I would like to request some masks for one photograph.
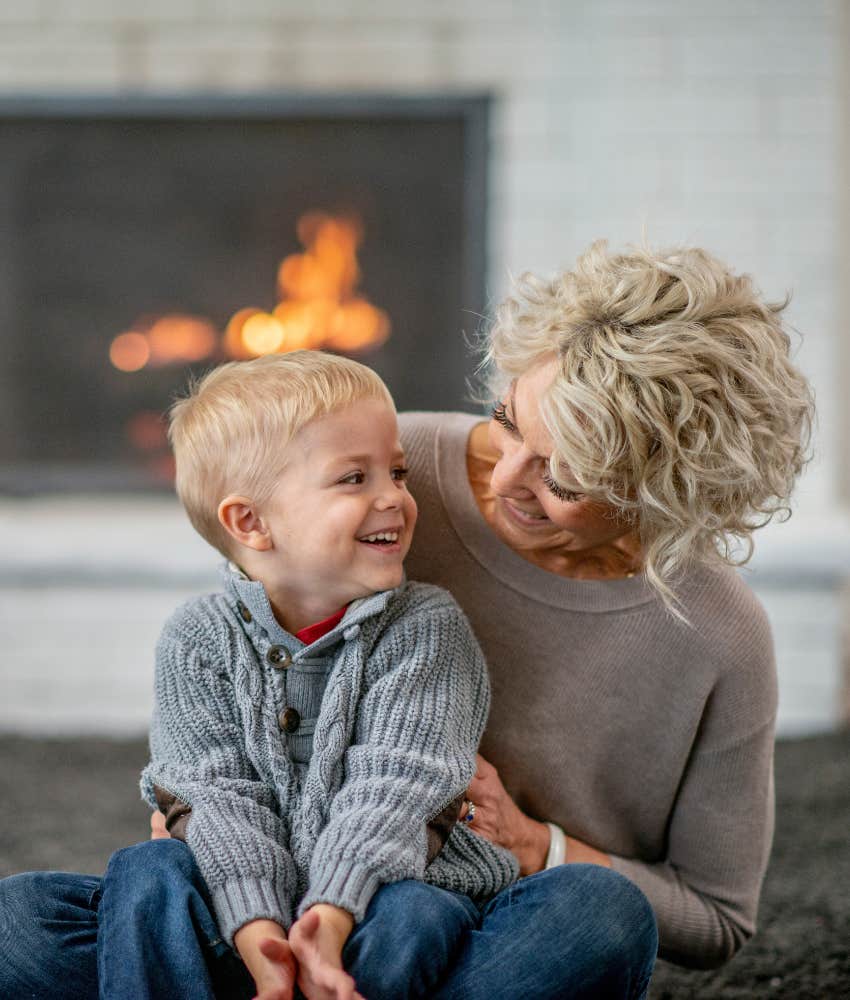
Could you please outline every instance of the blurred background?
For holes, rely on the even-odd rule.
[[[567,268],[591,241],[700,244],[753,276],[769,299],[790,295],[796,357],[816,388],[819,410],[816,457],[799,488],[791,521],[760,531],[748,578],[774,623],[780,676],[780,734],[792,736],[836,730],[850,714],[850,448],[850,333],[850,5],[842,0],[525,0],[316,0],[310,5],[285,0],[0,0],[0,637],[0,733],[141,737],[148,725],[154,642],[164,619],[182,599],[216,584],[217,554],[195,536],[173,496],[163,414],[190,374],[223,360],[310,345],[353,353],[384,375],[402,408],[471,409],[465,382],[476,366],[467,344],[517,273]]]

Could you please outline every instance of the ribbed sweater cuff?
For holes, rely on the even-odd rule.
[[[233,946],[233,938],[237,930],[245,924],[255,919],[270,919],[280,924],[287,931],[292,923],[292,905],[287,899],[284,890],[265,880],[255,879],[240,879],[225,883],[211,890],[211,895],[220,933],[229,945]]]
[[[346,910],[352,914],[356,923],[360,922],[363,918],[373,895],[381,885],[381,879],[370,869],[350,862],[346,859],[340,857],[334,865],[330,863],[323,864],[319,879],[311,883],[298,909],[299,916],[312,906],[319,903],[329,903]]]

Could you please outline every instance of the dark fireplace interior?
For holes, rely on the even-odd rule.
[[[223,360],[292,347],[295,326],[251,327],[261,339],[238,341],[245,317],[279,315],[281,261],[300,255],[287,273],[309,272],[317,252],[309,244],[324,223],[350,236],[352,258],[340,266],[351,279],[339,302],[321,304],[336,331],[330,340],[300,342],[350,353],[374,367],[388,382],[400,408],[449,409],[467,405],[467,380],[475,366],[464,337],[477,330],[484,305],[487,98],[360,98],[172,100],[7,101],[0,109],[0,310],[4,350],[0,359],[0,492],[13,496],[49,492],[170,490],[170,463],[164,437],[163,415],[191,372],[200,372]],[[372,346],[345,340],[353,303],[381,318]]]

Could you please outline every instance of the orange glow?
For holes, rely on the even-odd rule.
[[[282,325],[275,316],[259,311],[245,320],[241,333],[242,342],[251,354],[258,356],[278,352],[282,347],[284,340],[284,330]]]
[[[114,367],[125,372],[133,372],[144,368],[150,358],[150,347],[144,334],[134,331],[128,331],[115,337],[110,345],[109,354],[110,360]]]
[[[333,217],[320,212],[309,212],[297,221],[297,234],[306,251],[285,258],[279,266],[277,281],[280,300],[270,314],[254,308],[240,310],[229,321],[225,335],[225,350],[230,357],[241,358],[263,354],[325,347],[346,352],[355,352],[384,343],[390,332],[389,316],[355,293],[360,276],[356,253],[363,237],[362,227],[355,218]]]
[[[127,437],[136,448],[143,451],[154,451],[158,449],[168,447],[166,423],[163,415],[155,411],[140,411],[132,416],[126,426]]]
[[[216,345],[217,333],[212,324],[203,319],[189,315],[171,314],[158,318],[146,333],[151,350],[151,363],[158,365],[162,365],[174,362],[194,362],[199,361],[213,353]]]
[[[225,352],[233,359],[246,359],[252,356],[251,352],[246,348],[242,338],[243,329],[248,319],[257,314],[261,314],[264,310],[254,307],[248,307],[240,310],[232,316],[228,323],[225,331],[224,342]]]

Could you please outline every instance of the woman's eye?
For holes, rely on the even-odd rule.
[[[364,476],[362,472],[354,472],[339,480],[339,484],[354,485],[361,485],[364,481]]]
[[[505,403],[499,401],[492,407],[491,415],[493,419],[511,433],[517,433],[517,428],[507,415]]]
[[[554,480],[547,471],[542,477],[543,483],[552,494],[560,501],[573,503],[583,499],[584,494],[564,488]]]
[[[392,470],[392,475],[395,480],[400,481],[404,481],[407,477],[410,470],[406,467],[397,467]]]

